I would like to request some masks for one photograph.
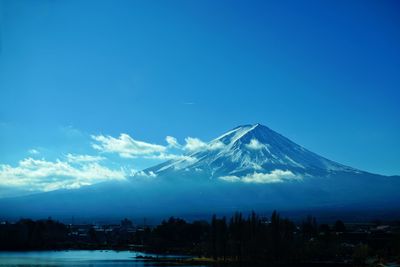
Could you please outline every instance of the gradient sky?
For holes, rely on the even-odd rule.
[[[14,1],[0,0],[0,165],[15,168],[22,159],[33,158],[54,162],[58,159],[62,162],[69,153],[76,155],[98,155],[98,150],[93,148],[93,136],[111,136],[117,138],[124,132],[134,139],[154,144],[166,145],[165,136],[175,136],[181,144],[188,135],[207,141],[238,125],[259,122],[271,128],[314,152],[341,163],[371,172],[390,175],[400,174],[400,6],[398,1],[42,1]],[[139,170],[158,162],[156,159],[123,158],[123,163]],[[121,163],[115,158],[104,164],[109,166]]]

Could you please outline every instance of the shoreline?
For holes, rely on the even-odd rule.
[[[320,267],[336,266],[340,267],[351,266],[356,266],[355,264],[350,261],[306,261],[302,262],[266,261],[243,261],[243,262],[232,259],[215,259],[207,257],[199,257],[194,255],[170,253],[161,253],[139,250],[135,250],[124,248],[117,249],[113,248],[101,248],[103,249],[95,248],[91,249],[73,248],[67,248],[63,249],[17,250],[2,250],[0,253],[19,252],[44,252],[52,251],[56,252],[61,251],[97,251],[106,252],[110,251],[121,252],[143,253],[145,255],[137,255],[130,257],[135,261],[149,263],[153,266],[239,266],[251,266],[258,267],[256,266],[285,267],[305,267],[309,266]],[[400,266],[399,264],[394,262],[385,264],[372,260],[368,263],[358,266],[379,266],[383,267],[388,266]]]

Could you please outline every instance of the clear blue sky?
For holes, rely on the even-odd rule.
[[[0,164],[17,168],[19,161],[31,157],[53,162],[69,153],[80,155],[96,155],[91,135],[109,135],[116,138],[124,132],[136,140],[165,145],[165,135],[175,136],[181,144],[188,135],[207,141],[238,125],[259,122],[313,151],[335,161],[371,172],[390,175],[400,174],[400,5],[398,1],[121,1],[14,1],[0,0]],[[138,169],[154,164],[154,160],[126,159],[122,162]]]

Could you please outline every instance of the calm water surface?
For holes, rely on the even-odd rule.
[[[137,267],[152,266],[150,263],[146,263],[136,260],[135,257],[141,255],[151,255],[137,252],[125,251],[97,250],[93,251],[81,250],[71,250],[69,251],[41,251],[19,252],[0,252],[0,266],[100,266],[104,267],[109,266],[133,266]]]

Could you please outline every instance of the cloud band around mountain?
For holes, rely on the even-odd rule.
[[[137,140],[125,133],[121,133],[118,137],[107,135],[91,135],[92,147],[98,153],[93,155],[68,153],[63,155],[61,159],[47,160],[43,157],[38,160],[39,151],[31,148],[28,152],[30,156],[21,160],[14,166],[7,164],[0,164],[0,186],[10,188],[20,188],[32,191],[49,191],[59,189],[69,189],[111,180],[123,180],[129,177],[156,177],[156,174],[136,170],[124,163],[117,160],[113,162],[104,154],[116,154],[123,159],[179,160],[184,165],[197,159],[191,155],[199,151],[211,151],[225,148],[225,144],[217,140],[209,142],[204,142],[198,138],[192,137],[185,138],[184,144],[180,144],[174,136],[166,136],[166,145],[155,144]],[[232,182],[257,183],[272,183],[295,178],[290,171],[275,170],[269,174],[257,173],[243,177],[227,176],[220,177],[221,180]],[[256,140],[251,140],[247,147],[251,149],[260,149],[262,145]]]
[[[248,174],[244,176],[234,176],[236,175],[223,176],[219,177],[220,180],[228,182],[232,182],[237,183],[235,182],[252,183],[259,184],[276,183],[280,183],[285,181],[294,180],[300,180],[303,178],[300,176],[296,175],[290,171],[288,170],[284,170],[276,169],[268,173],[263,173],[255,172],[251,174]]]

